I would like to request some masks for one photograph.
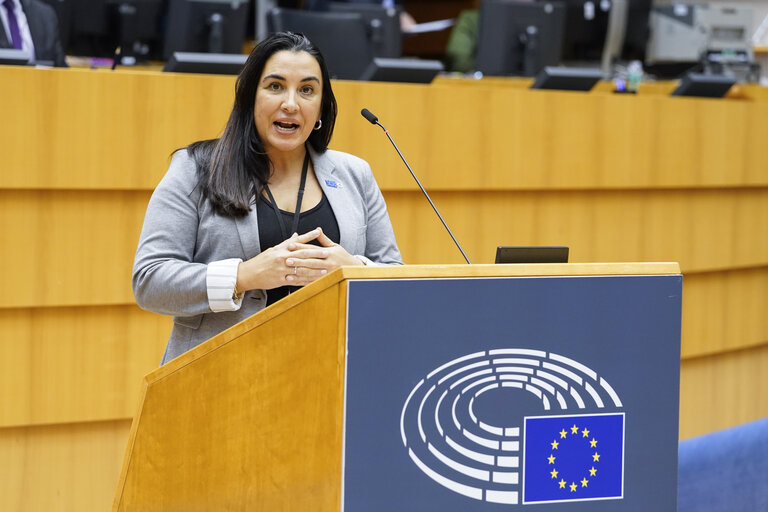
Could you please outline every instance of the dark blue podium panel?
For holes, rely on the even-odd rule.
[[[348,310],[342,510],[349,512],[460,511],[496,511],[527,508],[538,511],[675,511],[676,503],[682,276],[640,276],[543,277],[350,281],[348,289]]]

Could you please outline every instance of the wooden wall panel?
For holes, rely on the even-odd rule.
[[[684,439],[768,416],[768,388],[765,377],[768,366],[768,342],[750,349],[682,361],[681,377],[680,438]]]
[[[6,119],[14,119],[14,123],[3,123],[0,133],[4,172],[0,174],[0,186],[8,188],[153,188],[163,173],[171,150],[197,139],[217,137],[222,129],[232,104],[234,77],[218,76],[168,75],[153,72],[70,69],[36,70],[20,67],[1,69],[0,105]]]
[[[433,198],[470,257],[475,263],[492,262],[496,245],[562,244],[571,246],[571,261],[679,261],[684,273],[766,265],[768,255],[768,188],[734,190],[561,192],[475,193],[436,193]],[[0,190],[0,273],[6,286],[0,289],[0,307],[28,307],[37,305],[126,304],[133,301],[130,283],[132,263],[149,193],[142,191],[62,191]],[[462,258],[419,192],[386,192],[386,198],[403,254],[408,263],[460,263]]]
[[[130,273],[150,191],[62,191],[0,190],[0,275],[4,284],[0,291],[0,307],[20,307],[115,304],[128,304],[133,302]]]
[[[119,475],[131,422],[130,418],[116,421],[12,428],[0,428],[0,510],[11,512],[45,511],[50,512],[102,512],[110,509]]]
[[[683,289],[682,336],[682,356],[683,360],[704,355],[720,354],[768,343],[768,270],[768,266],[756,268],[684,275]],[[766,399],[768,399],[768,387],[766,387]]]
[[[768,98],[717,101],[668,97],[656,94],[618,95],[599,91],[588,94],[533,91],[492,80],[463,84],[444,81],[431,85],[335,82],[340,112],[332,147],[353,152],[369,160],[384,188],[416,189],[381,131],[360,117],[360,108],[369,107],[391,131],[416,170],[432,190],[686,187],[690,186],[768,185],[768,176],[762,163],[763,143],[768,137]],[[39,188],[152,189],[165,171],[168,153],[195,140],[219,135],[232,105],[234,77],[165,74],[129,71],[115,73],[85,70],[46,70],[2,68],[0,109],[17,122],[0,125],[0,144],[7,172],[0,173],[0,188]]]
[[[0,427],[40,424],[79,422],[132,417],[138,402],[138,395],[142,378],[158,366],[172,323],[169,318],[143,311],[134,305],[118,306],[12,309],[0,309]]]
[[[684,273],[767,265],[768,258],[768,189],[763,188],[717,190],[701,189],[685,190],[518,192],[436,192],[431,196],[472,261],[476,263],[493,263],[496,245],[568,245],[571,249],[571,262],[647,261],[678,261]],[[421,194],[416,192],[390,192],[385,196],[401,250],[408,263],[462,263],[461,255]]]
[[[334,145],[342,149],[353,149],[347,143],[347,129],[359,132],[351,139],[356,153],[370,161],[386,188],[414,188],[395,153],[386,156],[388,143],[375,127],[367,127],[368,132],[382,139],[378,144],[369,140],[363,120],[355,120],[361,107],[369,107],[389,130],[419,176],[435,190],[571,188],[627,188],[743,185],[766,185],[768,176],[761,162],[762,142],[768,135],[768,105],[760,101],[707,101],[659,96],[630,96],[606,93],[576,94],[568,92],[530,91],[479,82],[468,88],[446,84],[420,89],[415,86],[386,87],[370,84],[344,95],[343,112],[352,111],[351,125],[341,124]]]

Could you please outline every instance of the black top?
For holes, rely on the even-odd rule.
[[[303,234],[320,226],[325,234],[335,243],[340,243],[340,234],[338,224],[330,204],[324,192],[320,201],[313,209],[300,213],[298,233]],[[284,241],[275,212],[269,199],[260,196],[256,206],[258,222],[260,246],[262,252]],[[295,286],[284,286],[267,291],[267,306],[273,303],[299,288]],[[293,222],[294,212],[280,211],[285,225],[290,227]],[[314,240],[309,243],[320,246],[318,241]]]

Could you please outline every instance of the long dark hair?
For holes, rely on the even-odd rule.
[[[270,35],[256,46],[248,58],[236,81],[234,105],[222,135],[219,139],[199,141],[189,145],[187,150],[196,163],[199,181],[203,196],[210,201],[216,213],[228,217],[241,217],[248,214],[252,197],[258,197],[269,178],[270,162],[256,128],[254,117],[255,98],[261,76],[267,60],[277,52],[285,50],[296,52],[302,51],[314,56],[322,72],[321,128],[311,132],[307,142],[317,153],[323,153],[327,148],[333,133],[337,112],[337,105],[331,86],[329,73],[322,54],[304,35],[288,32],[281,32]]]

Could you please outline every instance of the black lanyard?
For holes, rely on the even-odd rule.
[[[265,184],[264,188],[268,196],[278,221],[282,236],[284,240],[294,233],[298,233],[298,227],[302,202],[308,170],[309,158],[309,152],[307,151],[304,159],[300,184],[297,197],[297,202],[291,231],[287,232],[281,213],[271,192],[267,184]]]

